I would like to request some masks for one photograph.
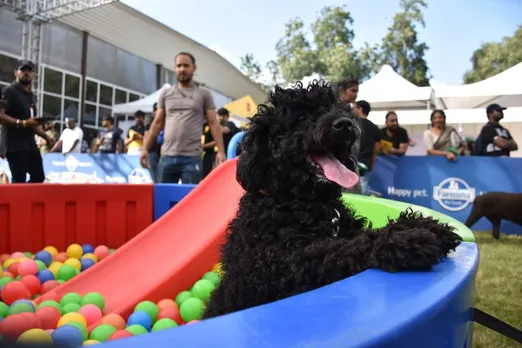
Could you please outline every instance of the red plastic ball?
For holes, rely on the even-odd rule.
[[[34,275],[26,275],[20,279],[20,282],[24,284],[30,292],[32,297],[33,296],[39,293],[41,287],[41,283],[39,279],[39,278]]]
[[[5,284],[2,289],[1,295],[2,301],[8,305],[10,305],[17,300],[23,299],[27,300],[31,300],[31,293],[23,283],[19,281],[12,281],[12,282]]]
[[[58,281],[54,280],[49,280],[47,281],[41,285],[40,293],[43,294],[44,294],[53,289],[59,286],[60,284]]]
[[[20,265],[20,263],[18,262],[12,264],[7,267],[6,271],[10,273],[15,277],[18,276],[18,269]]]
[[[0,322],[0,333],[4,338],[6,340],[16,340],[22,333],[31,329],[31,321],[27,319],[24,315],[19,314],[15,314],[7,317]]]
[[[176,308],[172,307],[168,307],[170,308],[164,308],[160,310],[158,316],[158,320],[166,318],[174,320],[178,325],[181,325],[182,321],[182,319],[179,311],[177,307]]]
[[[35,261],[31,259],[27,259],[20,262],[17,270],[19,275],[23,277],[23,276],[30,275],[36,275],[38,271],[38,265]]]
[[[53,257],[54,261],[61,262],[63,263],[64,262],[67,260],[67,253],[63,252],[60,252]]]
[[[42,307],[38,309],[35,313],[36,317],[40,319],[41,323],[41,328],[45,330],[55,329],[61,316],[60,311],[56,308],[48,306],[50,307]]]
[[[37,328],[41,329],[42,327],[42,323],[41,321],[35,313],[27,312],[23,312],[25,313],[20,313],[20,314],[28,320],[32,328]]]
[[[15,278],[13,274],[9,272],[5,271],[3,273],[3,277],[7,277],[13,279]]]
[[[115,340],[124,338],[133,336],[133,334],[125,330],[119,330],[115,332],[109,337],[109,340]]]

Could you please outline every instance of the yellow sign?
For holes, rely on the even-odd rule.
[[[248,95],[243,97],[229,103],[224,106],[230,113],[231,115],[235,115],[249,118],[253,116],[256,111],[257,107],[256,103],[252,100],[251,96]]]

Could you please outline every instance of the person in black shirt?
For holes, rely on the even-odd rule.
[[[148,152],[148,166],[149,172],[154,183],[158,183],[158,166],[159,160],[161,153],[161,146],[156,140],[151,148]],[[157,110],[157,103],[153,103],[153,110],[152,114],[145,116],[144,123],[144,138],[143,142],[144,144]]]
[[[28,173],[30,177],[29,183],[40,183],[44,182],[45,178],[41,154],[38,149],[35,138],[35,134],[43,138],[49,147],[53,146],[53,142],[40,126],[41,122],[34,117],[37,115],[36,104],[36,98],[30,88],[32,82],[35,75],[35,66],[30,60],[21,60],[17,62],[14,74],[16,78],[16,82],[4,89],[2,98],[4,101],[4,114],[1,115],[0,120],[6,132],[6,157],[8,161],[12,177],[12,183],[26,183]]]
[[[488,123],[483,127],[476,142],[476,151],[475,155],[484,156],[493,156],[497,157],[504,156],[510,157],[510,152],[518,150],[518,146],[516,142],[512,137],[509,131],[499,124],[500,120],[502,120],[504,116],[503,111],[507,109],[497,104],[490,104],[486,110],[488,119]]]
[[[231,121],[229,119],[229,111],[224,108],[220,108],[217,112],[221,126],[223,137],[225,153],[227,152],[229,143],[231,139],[236,133],[240,132],[239,128]]]
[[[121,131],[113,125],[114,121],[111,115],[106,115],[103,119],[102,124],[103,128],[98,133],[95,145],[96,145],[95,152],[103,153],[107,154],[122,153],[123,149],[122,142]]]
[[[385,118],[386,122],[386,127],[381,130],[381,138],[380,143],[381,149],[381,153],[388,155],[395,155],[400,156],[405,155],[409,144],[409,137],[407,131],[403,128],[399,126],[397,114],[391,111],[386,114]]]
[[[206,177],[212,170],[214,166],[215,158],[215,153],[216,155],[215,148],[216,144],[211,133],[210,128],[206,122],[203,127],[203,147],[202,170],[202,179]]]

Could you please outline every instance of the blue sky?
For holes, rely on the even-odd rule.
[[[253,0],[249,1],[233,0],[200,0],[195,2],[176,0],[123,0],[121,1],[216,51],[239,68],[240,57],[252,52],[259,61],[264,62],[275,58],[275,44],[282,35],[285,22],[294,17],[300,17],[308,24],[312,23],[321,7],[328,5],[346,5],[354,18],[355,46],[362,46],[364,42],[377,43],[384,35],[398,9],[399,0],[317,0],[313,1],[291,0]],[[497,41],[506,36],[511,36],[522,22],[522,0],[431,0],[425,13],[426,29],[420,29],[420,39],[427,43],[430,48],[426,56],[432,76],[439,82],[446,84],[461,84],[464,72],[471,68],[470,59],[473,51],[486,41]]]

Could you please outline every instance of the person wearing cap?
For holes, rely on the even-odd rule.
[[[42,137],[50,148],[53,144],[53,142],[40,126],[43,119],[37,119],[36,98],[31,89],[31,84],[35,76],[35,66],[30,60],[21,60],[17,62],[14,73],[16,79],[15,83],[5,88],[3,92],[4,108],[5,112],[0,117],[0,123],[3,125],[6,132],[6,155],[12,176],[12,183],[25,183],[29,174],[29,183],[40,183],[44,182],[45,178],[42,158],[36,143],[35,135]]]
[[[135,125],[131,126],[128,131],[124,143],[127,150],[127,154],[134,155],[139,155],[140,151],[143,146],[143,143],[145,131],[144,121],[145,117],[145,112],[139,110],[134,113],[135,119]]]
[[[109,114],[103,117],[102,123],[103,129],[99,131],[95,143],[94,152],[104,153],[107,154],[122,153],[122,141],[121,134],[120,130],[114,127],[114,120]]]
[[[65,155],[72,153],[81,153],[81,149],[83,140],[83,130],[76,124],[76,120],[72,118],[65,118],[66,127],[62,133],[57,143],[53,147],[49,152],[55,152],[61,145],[62,154]]]
[[[500,122],[504,116],[503,111],[508,108],[503,107],[498,104],[490,104],[486,110],[488,121],[481,131],[477,139],[475,146],[475,151],[474,155],[481,156],[490,156],[499,157],[504,156],[509,157],[511,151],[515,151],[518,150],[518,146],[508,130],[500,125]]]

